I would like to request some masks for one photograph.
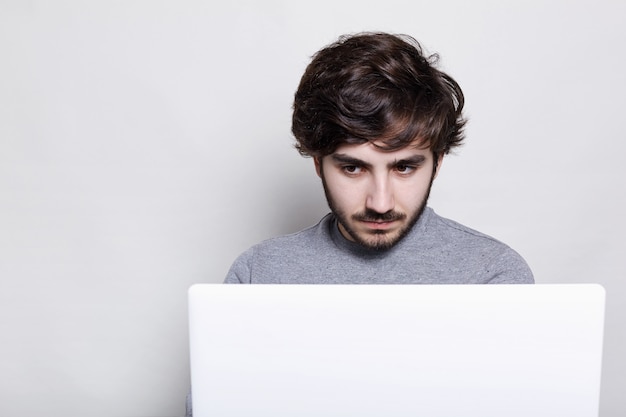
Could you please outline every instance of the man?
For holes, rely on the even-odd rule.
[[[462,114],[464,99],[461,89],[453,79],[434,67],[435,59],[423,55],[420,45],[413,38],[382,33],[370,33],[344,37],[318,52],[305,71],[295,96],[292,128],[300,154],[313,158],[315,168],[322,181],[331,212],[316,225],[297,233],[268,240],[252,247],[236,259],[226,277],[225,283],[349,284],[462,284],[533,283],[533,276],[525,261],[508,246],[492,238],[437,215],[427,205],[430,189],[446,154],[462,142],[464,121]],[[191,396],[187,396],[187,417],[192,415]]]
[[[435,68],[436,57],[425,57],[418,43],[410,37],[379,33],[366,33],[353,36],[346,36],[316,53],[305,72],[295,95],[292,130],[299,153],[313,158],[316,171],[322,181],[331,212],[316,225],[294,234],[268,240],[250,248],[234,262],[226,278],[225,283],[351,284],[458,284],[533,283],[533,276],[525,261],[514,251],[497,240],[437,215],[427,204],[430,189],[446,154],[463,142],[463,92],[451,77]]]

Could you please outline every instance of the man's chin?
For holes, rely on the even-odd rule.
[[[377,231],[363,235],[352,236],[355,241],[366,249],[382,251],[390,249],[398,243],[402,239],[403,235],[402,233],[392,233],[380,231]]]

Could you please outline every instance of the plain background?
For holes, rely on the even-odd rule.
[[[467,145],[445,160],[430,201],[435,211],[507,242],[527,259],[539,283],[598,282],[608,290],[601,417],[625,416],[626,352],[626,252],[625,145],[626,1],[516,1],[323,0],[311,1],[52,1],[0,0],[0,414],[19,416],[182,416],[188,384],[186,289],[194,282],[221,282],[234,258],[254,242],[312,225],[328,210],[311,160],[301,158],[293,148],[290,126],[291,101],[299,78],[312,53],[341,34],[373,29],[410,34],[441,56],[441,67],[461,83],[467,98]]]

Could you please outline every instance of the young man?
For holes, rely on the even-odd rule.
[[[226,277],[225,283],[346,284],[465,284],[534,283],[533,276],[525,261],[509,247],[497,240],[437,215],[427,205],[428,196],[445,154],[462,142],[464,121],[462,114],[464,99],[461,89],[453,79],[434,67],[435,58],[423,56],[420,45],[413,38],[382,33],[371,33],[342,38],[317,53],[305,71],[295,96],[292,130],[300,153],[313,158],[316,170],[322,181],[331,212],[316,225],[297,233],[268,240],[252,247],[236,259]],[[191,399],[189,395],[186,416],[192,416]]]
[[[225,279],[226,283],[377,284],[458,284],[533,283],[533,276],[525,261],[508,246],[490,237],[439,216],[427,206],[428,196],[445,154],[462,143],[465,120],[462,114],[464,99],[461,89],[451,77],[435,68],[436,57],[425,57],[420,46],[413,38],[382,33],[367,33],[342,38],[316,53],[305,72],[295,95],[292,130],[300,153],[313,158],[316,170],[322,181],[331,212],[316,225],[294,234],[268,240],[250,248],[235,261]]]

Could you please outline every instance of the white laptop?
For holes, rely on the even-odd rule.
[[[605,293],[601,285],[581,284],[429,286],[414,285],[245,285],[197,284],[189,289],[189,313],[192,392],[194,417],[338,417],[403,416],[448,417],[598,417]]]

